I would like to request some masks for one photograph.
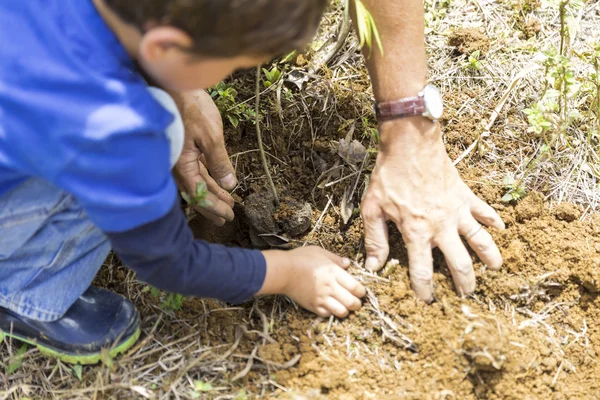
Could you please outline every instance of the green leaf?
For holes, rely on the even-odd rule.
[[[239,124],[239,120],[237,117],[237,116],[231,114],[227,114],[227,117],[229,121],[233,126],[237,128]]]
[[[77,364],[73,366],[73,372],[75,376],[80,381],[82,381],[82,365],[78,364]]]
[[[8,365],[6,369],[6,374],[9,375],[15,372],[16,371],[21,367],[22,363],[23,355],[26,353],[27,349],[27,344],[23,344],[17,351],[15,356],[12,360]]]
[[[199,392],[208,392],[213,390],[214,389],[211,383],[207,382],[204,382],[199,380],[195,380],[194,383],[194,389]]]
[[[501,201],[504,202],[511,202],[513,199],[513,197],[511,193],[509,192],[502,197]]]
[[[297,55],[297,51],[295,50],[290,53],[289,53],[280,60],[280,63],[285,63],[289,62]]]
[[[248,398],[248,397],[247,393],[245,389],[242,389],[235,395],[234,400],[247,400]]]
[[[205,197],[207,194],[207,186],[206,182],[198,182],[196,186],[196,196],[199,197]]]
[[[191,204],[192,201],[191,200],[190,196],[185,192],[180,192],[180,193],[182,197],[186,202],[186,203]]]

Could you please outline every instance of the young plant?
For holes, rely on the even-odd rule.
[[[164,310],[168,312],[172,312],[180,310],[186,297],[180,294],[172,293],[166,293],[161,303],[160,307]],[[152,286],[146,286],[143,290],[144,293],[149,291],[154,298],[159,299],[162,297],[163,293],[158,289]]]
[[[579,0],[561,0],[558,5],[560,24],[560,45],[558,49],[552,46],[542,53],[541,61],[545,69],[545,87],[539,100],[530,107],[524,110],[529,122],[529,127],[528,131],[543,136],[548,144],[549,141],[544,132],[555,131],[565,139],[567,130],[573,121],[580,119],[581,115],[578,109],[574,107],[572,99],[576,97],[580,90],[581,85],[577,80],[572,60],[573,51],[571,46],[578,29],[577,20],[571,15],[583,5]]]
[[[21,367],[23,360],[23,358],[27,350],[27,344],[24,343],[17,351],[14,357],[11,359],[6,367],[6,375],[9,375],[15,372]]]
[[[209,207],[213,204],[207,199],[208,193],[207,186],[205,182],[201,182],[196,185],[196,190],[193,196],[191,196],[185,192],[181,192],[182,197],[190,206],[205,207]]]
[[[508,192],[503,196],[501,200],[505,202],[517,201],[523,198],[526,194],[526,190],[524,186],[522,186],[522,181],[516,182],[514,176],[510,175],[507,175],[504,181],[505,189],[508,189]]]
[[[264,170],[271,190],[275,200],[276,205],[280,204],[278,194],[276,189],[270,172],[269,165],[264,148],[263,144],[261,128],[260,123],[260,92],[261,70],[260,64],[256,69],[255,103],[255,111],[256,119],[255,123],[258,143],[259,149]]]
[[[241,121],[248,122],[254,122],[255,118],[254,110],[251,107],[244,103],[237,103],[236,98],[238,93],[233,87],[223,82],[222,82],[209,91],[210,94],[222,115],[230,122],[233,127],[238,127]]]
[[[281,71],[280,71],[276,65],[271,68],[271,70],[267,70],[266,68],[261,68],[264,73],[266,78],[263,83],[264,87],[267,88],[271,87],[273,85],[278,82],[282,75]]]
[[[468,66],[470,69],[478,71],[482,69],[483,65],[479,58],[481,54],[480,50],[475,51],[469,55],[468,60]]]

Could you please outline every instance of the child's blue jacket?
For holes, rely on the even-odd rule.
[[[122,45],[97,12],[91,0],[6,0],[0,8],[0,197],[30,177],[43,178],[76,197],[90,219],[109,236],[115,249],[128,265],[138,272],[139,277],[163,289],[187,294],[239,302],[255,294],[263,283],[266,267],[261,252],[216,246],[193,240],[178,202],[177,190],[170,171],[168,142],[164,132],[174,117],[149,95],[146,83]]]

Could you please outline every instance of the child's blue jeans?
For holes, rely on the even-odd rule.
[[[88,218],[73,196],[40,179],[32,178],[0,197],[0,305],[28,318],[44,321],[58,320],[88,288],[110,251],[110,244],[106,237]],[[183,125],[172,100],[155,91],[153,95],[171,111],[176,114],[176,119],[167,132],[172,147],[171,164],[175,164],[180,154],[183,142]]]

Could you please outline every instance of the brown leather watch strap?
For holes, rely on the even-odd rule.
[[[375,107],[376,115],[379,120],[385,120],[408,117],[422,115],[426,112],[426,109],[423,97],[418,96],[416,97],[407,98],[399,100],[376,103]]]

